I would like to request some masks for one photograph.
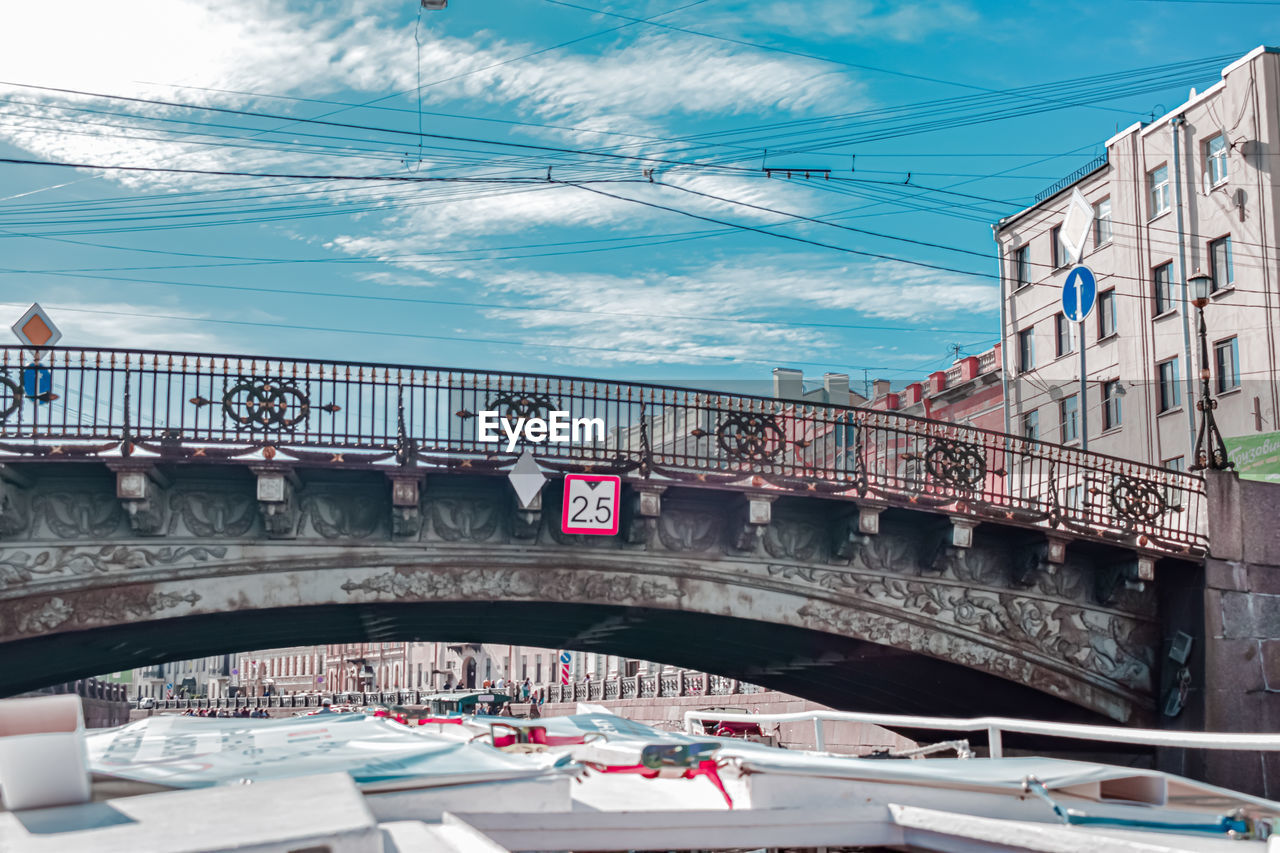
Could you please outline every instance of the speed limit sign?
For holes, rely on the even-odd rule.
[[[619,527],[618,513],[620,504],[621,480],[619,476],[609,475],[567,474],[565,478],[562,515],[562,532],[570,534],[617,535]]]

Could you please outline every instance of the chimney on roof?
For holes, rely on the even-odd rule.
[[[826,373],[823,377],[823,385],[827,401],[830,405],[846,406],[850,405],[850,395],[849,378],[848,374],[832,373]]]
[[[946,371],[935,371],[929,375],[929,394],[935,395],[943,390],[946,386]]]
[[[890,389],[890,381],[885,379],[876,379],[873,383],[873,399],[877,400],[888,394]]]
[[[906,386],[903,391],[903,398],[906,405],[913,405],[921,402],[923,395],[923,388],[922,383],[916,382]]]
[[[784,400],[801,400],[803,396],[803,372],[799,370],[786,368],[777,368],[773,369],[774,398]]]

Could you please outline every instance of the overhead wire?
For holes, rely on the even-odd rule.
[[[536,313],[564,314],[642,319],[683,320],[795,328],[870,331],[970,334],[986,334],[989,330],[923,326],[905,326],[812,322],[776,319],[739,318],[695,313],[675,314],[597,310],[548,306],[411,297],[384,296],[364,293],[339,292],[310,289],[277,288],[260,286],[162,280],[106,275],[93,275],[98,280],[261,294],[342,299],[387,303],[413,304],[475,308],[493,311],[524,311]],[[0,273],[36,275],[72,278],[87,277],[76,273],[18,269],[0,267]]]
[[[439,341],[545,349],[572,350],[604,353],[654,356],[653,349],[641,350],[613,347],[598,347],[563,343],[547,344],[515,339],[498,339],[478,337],[448,336],[392,331],[381,329],[372,330],[337,327],[326,327],[263,321],[255,321],[131,311],[120,311],[98,308],[51,304],[45,306],[56,311],[144,319],[155,319],[245,327],[281,329],[299,331]],[[776,360],[747,359],[742,357],[681,351],[676,354],[683,358],[694,358],[731,363],[760,364],[776,364]],[[792,361],[792,363],[828,367],[837,366],[847,369],[900,370],[875,366],[841,365],[835,362]],[[0,303],[11,307],[20,306],[24,303]]]

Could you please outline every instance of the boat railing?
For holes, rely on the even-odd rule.
[[[986,732],[989,758],[1003,758],[1003,735],[1008,733],[1145,746],[1224,750],[1280,751],[1280,733],[1240,733],[1147,729],[1027,720],[1001,717],[983,717],[963,719],[906,715],[892,715],[867,712],[813,711],[774,714],[763,714],[706,710],[690,710],[684,716],[686,731],[695,735],[703,732],[702,721],[772,724],[813,722],[815,749],[825,751],[824,722],[848,722],[870,724],[892,729],[921,729],[962,732]]]

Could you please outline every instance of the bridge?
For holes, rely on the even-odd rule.
[[[602,651],[714,672],[839,707],[904,712],[1017,715],[1158,724],[1199,689],[1205,641],[1205,572],[1212,508],[1205,478],[1017,437],[892,413],[673,387],[562,377],[346,362],[121,350],[0,348],[0,657],[0,694],[179,657],[315,642],[469,639]],[[617,473],[624,478],[624,506],[617,538],[562,534],[558,477],[571,472]],[[603,421],[605,430],[568,442],[480,442],[476,423],[495,410],[511,421],[556,413]],[[549,482],[523,502],[507,478],[527,449]]]

